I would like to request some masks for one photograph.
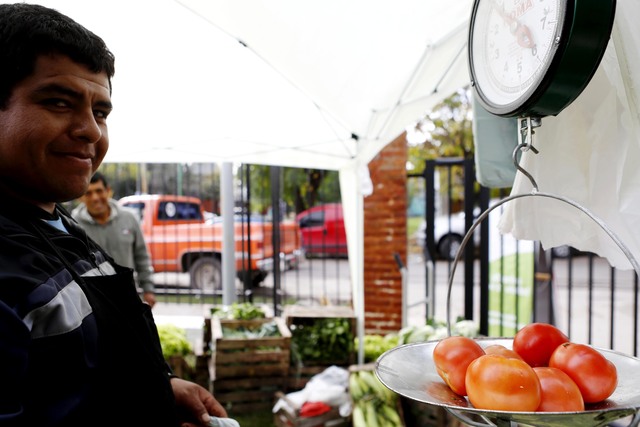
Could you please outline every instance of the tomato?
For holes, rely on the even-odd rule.
[[[545,323],[531,323],[520,329],[516,334],[513,340],[513,350],[521,356],[531,367],[548,366],[549,359],[554,350],[562,343],[569,342],[569,338],[561,331],[553,325]]]
[[[456,393],[462,396],[466,396],[465,376],[468,365],[475,359],[485,354],[483,349],[476,341],[471,338],[460,336],[451,336],[440,340],[433,350],[433,359],[438,373],[448,386]]]
[[[617,385],[617,370],[614,364],[610,361],[597,350],[587,345],[575,343],[564,343],[557,348],[553,353],[549,361],[549,366],[557,368],[566,373],[577,385],[580,390],[585,403],[594,403],[599,402],[609,397],[614,392]]]
[[[533,368],[522,360],[494,354],[479,357],[468,366],[466,376],[467,397],[474,407],[478,409],[524,412],[535,412],[541,402],[541,389],[540,382]]]
[[[518,359],[523,360],[514,350],[509,349],[502,345],[498,344],[494,344],[488,346],[484,348],[485,354],[496,354],[504,356],[510,358],[514,358]]]
[[[536,367],[533,368],[539,379],[541,387],[541,401],[537,411],[540,412],[559,412],[584,411],[584,402],[580,390],[574,381],[565,373],[561,370],[553,367]]]

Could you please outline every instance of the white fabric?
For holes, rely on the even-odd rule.
[[[360,334],[363,330],[363,195],[369,192],[367,177],[358,172],[384,147],[435,104],[469,82],[466,53],[467,27],[473,0],[406,0],[399,3],[386,0],[215,0],[112,0],[108,5],[92,0],[33,0],[64,12],[102,37],[117,56],[113,98],[115,108],[109,119],[111,145],[105,162],[175,163],[228,162],[339,170],[350,256],[351,273]]]
[[[42,4],[59,9],[103,37],[116,56],[113,99],[115,109],[109,119],[111,145],[106,162],[230,162],[339,170],[359,157],[365,164],[434,104],[468,82],[465,47],[471,0],[442,1],[409,0],[399,3],[377,0],[333,0],[313,1],[283,0],[114,0],[105,5],[94,0],[38,0]]]
[[[351,412],[350,400],[348,390],[349,371],[345,369],[334,365],[329,367],[320,373],[315,375],[310,379],[302,390],[289,393],[286,396],[291,406],[283,399],[278,399],[271,412],[276,413],[282,408],[292,413],[300,409],[305,402],[321,402],[333,407],[338,407],[342,416],[348,416]]]
[[[355,306],[363,304],[362,188],[358,168],[365,167],[377,153],[434,104],[469,82],[465,48],[472,0],[407,0],[399,3],[386,0],[213,0],[113,0],[106,5],[93,0],[41,0],[42,4],[58,8],[103,37],[117,56],[113,100],[115,109],[110,119],[111,146],[106,162],[233,162],[340,170]],[[536,177],[542,191],[557,192],[581,202],[601,216],[638,252],[640,246],[639,207],[638,105],[640,66],[640,32],[634,30],[640,16],[640,1],[619,0],[612,44],[597,79],[605,84],[596,88],[594,81],[576,103],[555,118],[545,118],[536,136],[540,156],[525,156],[523,165]],[[609,257],[617,267],[626,262],[605,236],[597,236],[589,219],[580,218],[571,208],[549,208],[542,204],[519,211],[508,205],[501,229],[520,238],[541,240],[546,248],[565,243]],[[516,178],[515,192],[528,191],[527,182]],[[362,306],[356,309],[360,329],[362,326]]]
[[[540,191],[564,196],[587,208],[618,236],[637,259],[640,251],[640,144],[638,99],[640,94],[639,73],[640,34],[636,27],[640,12],[640,3],[634,0],[618,0],[612,37],[600,67],[589,85],[576,101],[557,116],[543,118],[541,127],[535,130],[533,143],[540,153],[526,152],[520,164],[536,179]],[[545,249],[566,244],[607,257],[612,266],[629,269],[632,265],[618,246],[599,225],[571,205],[550,199],[528,197],[507,204],[500,226],[503,233],[511,233],[519,239],[540,240]],[[531,186],[528,179],[518,173],[512,194],[530,193]]]

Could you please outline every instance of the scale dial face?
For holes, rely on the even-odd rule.
[[[566,13],[566,0],[476,0],[471,20],[469,39],[469,57],[473,83],[485,109],[498,115],[517,115],[523,105],[528,101],[543,82],[559,47]]]

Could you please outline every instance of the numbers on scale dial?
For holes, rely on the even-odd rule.
[[[480,7],[491,8],[486,15],[484,44],[486,55],[485,62],[487,69],[487,77],[498,96],[504,97],[507,102],[513,101],[529,89],[540,74],[546,72],[548,64],[546,57],[551,54],[555,41],[560,8],[558,6],[559,0],[487,0]]]

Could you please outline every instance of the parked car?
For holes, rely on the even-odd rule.
[[[222,285],[222,254],[223,228],[221,217],[205,216],[200,199],[186,196],[157,194],[127,196],[120,199],[119,203],[137,212],[155,272],[188,272],[191,277],[191,287],[203,290],[220,290]],[[273,270],[272,224],[252,221],[247,225],[237,221],[234,226],[236,274],[243,282],[246,277],[256,288],[267,276],[268,272]],[[300,248],[298,224],[291,220],[280,222],[280,233],[281,237],[280,258],[288,265],[297,265]]]
[[[348,253],[342,206],[340,203],[328,203],[313,207],[298,214],[296,218],[299,226],[301,238],[300,243],[301,247],[307,258],[316,256],[333,257],[347,257]]]

